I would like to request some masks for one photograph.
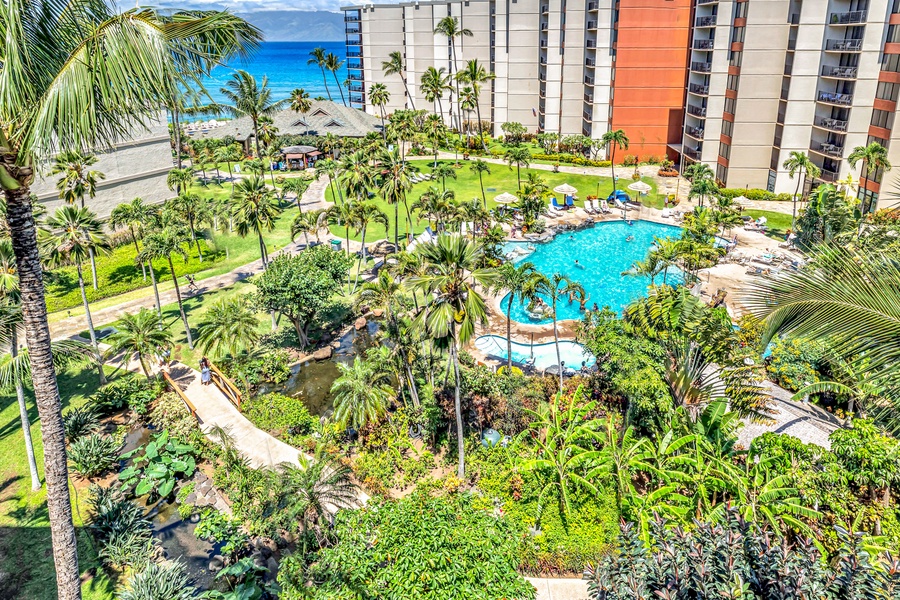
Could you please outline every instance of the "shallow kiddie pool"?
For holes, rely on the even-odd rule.
[[[557,364],[556,348],[554,342],[530,345],[512,341],[512,360],[520,365],[525,364],[531,356],[534,356],[534,368],[541,371]],[[569,340],[561,340],[559,344],[560,358],[566,366],[577,370],[584,366],[590,368],[596,364],[596,359],[579,343]],[[507,343],[505,337],[494,335],[482,335],[475,340],[475,346],[486,355],[501,360],[507,360]]]

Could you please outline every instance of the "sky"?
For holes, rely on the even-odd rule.
[[[348,2],[339,0],[155,0],[141,0],[141,5],[164,8],[175,7],[180,8],[227,9],[239,13],[246,13],[263,10],[315,10],[338,11],[340,6]],[[119,0],[119,4],[125,7],[135,6],[126,0]]]

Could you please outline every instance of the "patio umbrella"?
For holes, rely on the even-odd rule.
[[[554,188],[554,191],[560,194],[567,195],[571,195],[577,193],[578,190],[574,187],[567,183],[564,183]]]
[[[739,196],[734,198],[733,201],[735,203],[742,206],[747,205],[748,201],[750,200],[746,197],[742,195]]]
[[[495,197],[494,199],[497,203],[502,204],[511,204],[516,202],[519,200],[518,197],[507,192],[504,192]]]
[[[641,181],[637,181],[627,186],[627,189],[644,194],[648,193],[652,189],[650,185]]]

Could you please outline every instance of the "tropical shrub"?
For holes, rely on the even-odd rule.
[[[91,478],[101,474],[114,466],[117,462],[120,443],[108,436],[97,434],[92,434],[77,439],[71,443],[68,449],[68,456],[73,469],[83,477]]]
[[[86,435],[96,432],[99,428],[99,421],[95,412],[90,406],[82,406],[67,410],[63,415],[63,423],[67,441],[70,443]]]
[[[791,391],[795,392],[807,385],[819,382],[821,369],[825,359],[825,348],[821,343],[803,338],[787,337],[778,337],[772,343],[771,354],[767,362],[767,370],[770,377],[781,386]]]
[[[601,167],[609,167],[612,163],[608,160],[593,160],[580,155],[568,154],[550,154],[536,153],[532,155],[533,160],[542,161],[547,161],[576,166]]]
[[[302,398],[288,396],[277,393],[270,393],[264,395],[247,398],[242,404],[242,413],[259,428],[269,432],[277,437],[288,438],[309,436],[315,429],[319,421],[310,414]]]
[[[156,429],[161,431],[167,430],[172,437],[184,442],[191,441],[196,438],[199,431],[196,420],[178,395],[173,392],[166,392],[160,396],[149,415],[149,419]]]
[[[729,188],[723,188],[718,190],[718,195],[724,198],[731,199],[742,196],[750,200],[759,201],[784,201],[788,202],[792,200],[792,195],[789,193],[774,193],[763,189]]]
[[[179,562],[167,562],[165,563],[150,563],[147,568],[133,575],[119,595],[117,600],[190,600],[196,592],[195,588],[189,584],[190,579],[186,573],[184,565]]]
[[[120,377],[104,386],[92,395],[89,403],[99,415],[107,415],[129,407],[140,415],[145,415],[149,409],[149,405],[161,392],[160,384],[135,374]]]
[[[223,555],[230,557],[239,553],[245,546],[249,539],[246,533],[240,529],[239,523],[215,509],[206,508],[202,511],[200,520],[195,528],[195,535],[199,538],[221,545],[220,549]]]
[[[635,598],[711,598],[755,600],[781,600],[791,598],[850,598],[871,600],[895,598],[900,586],[900,573],[894,560],[888,556],[873,556],[863,549],[861,538],[838,529],[841,545],[837,558],[829,564],[812,543],[804,540],[790,541],[772,534],[765,525],[745,523],[734,510],[727,510],[723,523],[699,523],[689,530],[658,520],[653,524],[652,542],[646,545],[632,524],[623,524],[618,543],[619,552],[608,555],[584,572],[591,600],[631,600]]]
[[[119,478],[126,487],[134,486],[134,494],[140,496],[153,492],[165,498],[173,491],[178,479],[190,477],[194,473],[196,466],[194,457],[195,447],[171,440],[167,430],[157,435],[145,446],[138,448],[122,455],[123,459],[133,458],[133,463],[119,474]]]
[[[117,568],[128,566],[143,566],[148,562],[155,548],[151,532],[151,523],[143,516],[143,510],[132,502],[124,498],[117,488],[104,488],[92,484],[88,501],[90,509],[90,527],[95,539],[100,543],[100,557],[108,564]]]

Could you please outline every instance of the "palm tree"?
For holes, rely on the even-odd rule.
[[[563,298],[567,298],[570,302],[576,300],[582,303],[586,300],[586,293],[582,285],[557,272],[549,279],[542,275],[532,279],[532,289],[527,292],[533,295],[545,295],[550,297],[553,324],[554,340],[556,350],[559,375],[560,395],[563,391],[563,380],[564,366],[561,360],[559,345],[557,310],[558,301]]]
[[[325,58],[325,69],[331,72],[334,78],[336,85],[340,92],[343,106],[346,106],[346,103],[343,90],[343,86],[340,85],[337,74],[344,65],[345,61],[340,59],[338,56],[333,53],[328,53]]]
[[[172,253],[179,253],[187,260],[187,254],[184,249],[183,245],[190,242],[190,236],[186,228],[170,225],[161,230],[148,234],[144,239],[144,249],[141,255],[143,260],[150,262],[152,269],[152,260],[158,258],[164,258],[168,261],[170,272],[174,285],[181,318],[183,322],[189,347],[193,349],[193,341],[189,324],[183,306],[177,275],[172,258]]]
[[[0,72],[5,99],[0,105],[4,134],[2,159],[5,175],[0,184],[5,195],[11,238],[18,262],[26,336],[43,439],[48,512],[52,536],[58,599],[73,600],[80,598],[77,544],[73,523],[59,395],[53,365],[30,188],[34,165],[46,159],[47,148],[69,149],[107,147],[129,137],[130,132],[152,120],[175,87],[193,77],[201,77],[214,66],[258,43],[259,31],[232,14],[217,12],[160,14],[149,8],[117,15],[113,4],[98,0],[86,0],[75,4],[0,2],[0,22],[4,23],[3,66]],[[18,60],[5,60],[14,54]]]
[[[380,155],[381,183],[379,191],[386,201],[394,206],[394,225],[394,242],[396,250],[399,251],[399,204],[402,202],[406,208],[408,227],[411,226],[411,218],[406,199],[406,193],[412,187],[411,176],[411,169],[409,163],[402,158],[398,147],[389,150],[385,149]]]
[[[704,199],[708,197],[716,197],[719,193],[719,189],[714,180],[710,177],[701,177],[697,176],[692,182],[689,192],[689,198],[699,198],[699,207],[703,208]]]
[[[310,247],[309,238],[309,232],[315,232],[318,240],[319,221],[320,215],[326,212],[322,209],[310,211],[299,213],[294,219],[291,226],[291,231],[292,241],[296,239],[296,236],[302,233],[304,235],[306,247]]]
[[[243,158],[243,152],[240,146],[233,144],[220,147],[217,151],[217,160],[220,162],[224,162],[228,165],[229,176],[232,186],[232,192],[235,186],[234,179],[234,172],[232,167],[232,163],[239,163]]]
[[[65,205],[47,218],[39,233],[39,244],[47,263],[52,267],[75,263],[76,270],[92,346],[97,356],[101,355],[91,316],[89,304],[86,293],[82,268],[83,261],[93,252],[109,250],[109,242],[103,231],[103,225],[89,209],[76,207],[72,205]],[[107,383],[101,362],[99,368],[101,385]]]
[[[140,248],[138,242],[138,237],[143,235],[143,226],[151,222],[155,209],[144,203],[141,198],[134,198],[131,202],[121,204],[115,207],[110,214],[109,223],[114,229],[121,227],[128,228],[135,247],[136,255],[140,255]],[[144,282],[147,278],[146,266],[142,261],[140,264],[142,269]]]
[[[515,164],[517,172],[517,184],[520,189],[521,187],[521,168],[523,167],[527,168],[529,166],[531,158],[531,152],[526,146],[514,146],[507,149],[504,156],[510,169],[511,170]]]
[[[490,175],[491,173],[488,163],[480,159],[477,159],[471,163],[469,169],[474,173],[478,175],[479,182],[483,203],[483,208],[487,210],[485,191],[483,181],[483,175],[486,174]]]
[[[295,178],[286,179],[281,189],[284,194],[293,193],[296,201],[298,210],[302,210],[301,201],[301,197],[309,187],[310,183],[308,180],[297,177]]]
[[[613,182],[615,191],[616,187],[615,166],[615,155],[616,149],[620,149],[627,150],[629,146],[629,139],[623,130],[619,129],[614,131],[609,131],[603,134],[601,141],[602,145],[608,148],[610,158]]]
[[[458,72],[456,42],[457,38],[470,37],[474,35],[469,29],[460,27],[459,18],[448,15],[440,20],[434,30],[434,35],[442,35],[446,36],[451,47],[451,67],[452,71],[449,75],[454,78],[456,89],[456,95],[459,99],[459,81],[454,77],[454,73]],[[461,119],[459,111],[457,111],[457,130],[461,132]],[[452,111],[452,99],[451,101],[451,113]]]
[[[219,91],[230,104],[222,104],[218,105],[221,110],[234,117],[247,116],[252,122],[257,157],[262,157],[259,126],[260,118],[264,116],[271,116],[289,104],[291,100],[287,99],[272,101],[272,90],[268,86],[268,80],[265,75],[259,85],[253,75],[243,70],[237,70],[223,88]]]
[[[338,363],[339,376],[332,385],[331,392],[334,396],[334,421],[343,426],[360,430],[370,423],[375,423],[386,414],[387,408],[394,394],[394,390],[388,384],[388,379],[386,375],[375,370],[370,362],[361,360],[359,356],[349,365]]]
[[[125,360],[130,359],[132,355],[136,355],[148,380],[151,376],[147,361],[147,357],[159,352],[159,349],[164,348],[171,343],[171,332],[163,326],[159,315],[153,311],[143,308],[136,314],[124,314],[116,326],[117,331],[107,339],[113,353],[125,351]]]
[[[498,294],[507,292],[506,312],[507,328],[507,361],[508,373],[512,372],[511,312],[513,304],[517,299],[521,302],[529,301],[535,297],[535,290],[539,285],[538,281],[542,276],[532,263],[524,262],[517,266],[510,262],[507,262],[497,269],[497,277],[494,289]]]
[[[362,251],[362,263],[365,264],[367,259],[366,238],[367,228],[374,223],[381,224],[387,232],[389,228],[389,221],[387,215],[379,208],[378,204],[372,201],[363,201],[355,205],[351,221],[355,229],[357,234],[361,235]]]
[[[326,57],[325,48],[318,47],[313,49],[310,53],[311,58],[308,58],[307,65],[315,65],[319,67],[323,76],[323,80],[328,98],[330,102],[332,99],[328,85],[327,77],[325,73],[326,67]]]
[[[452,90],[450,83],[450,77],[444,73],[447,71],[442,67],[438,69],[431,66],[426,69],[421,78],[421,87],[423,94],[427,101],[437,105],[437,113],[443,120],[443,112],[441,100],[445,92]]]
[[[805,152],[799,151],[791,151],[788,158],[784,162],[782,166],[788,170],[789,176],[792,180],[797,175],[797,184],[792,199],[792,213],[791,230],[795,229],[796,216],[797,210],[796,210],[800,187],[805,177],[809,179],[816,179],[820,174],[820,170],[818,166],[813,163]]]
[[[193,182],[194,176],[193,168],[189,167],[185,167],[186,168],[173,169],[169,171],[166,181],[167,186],[170,190],[174,191],[179,195],[189,189]]]
[[[342,190],[338,184],[337,188],[337,194],[335,194],[335,187],[334,182],[338,177],[343,163],[338,163],[334,158],[328,158],[317,161],[315,165],[315,172],[317,177],[321,177],[323,174],[327,175],[333,199],[338,199],[343,202]]]
[[[385,126],[385,107],[390,99],[390,94],[383,83],[375,83],[369,91],[369,102],[374,106],[379,108],[381,123],[382,135],[385,140],[387,134]]]
[[[299,113],[303,117],[306,128],[306,134],[309,135],[309,128],[308,123],[305,122],[306,114],[312,109],[312,102],[308,93],[302,88],[297,88],[292,91],[290,97],[290,109]]]
[[[346,203],[333,205],[326,210],[325,215],[326,222],[330,225],[343,227],[345,231],[345,253],[350,257],[349,239],[351,226],[353,228],[354,213],[357,202],[344,202]],[[348,271],[348,286],[350,275]]]
[[[222,298],[211,305],[198,325],[198,344],[202,352],[217,358],[229,356],[235,357],[256,347],[260,337],[258,330],[259,322],[246,297]]]
[[[341,179],[348,195],[358,201],[368,197],[369,188],[375,184],[373,168],[370,164],[370,158],[365,150],[357,150],[343,156],[340,163]],[[338,185],[339,197],[343,202],[343,196]]]
[[[446,178],[457,179],[457,172],[455,167],[450,164],[442,163],[432,169],[432,176],[441,179],[442,191],[446,192]]]
[[[457,77],[464,82],[471,84],[474,95],[474,102],[477,114],[479,134],[481,143],[484,150],[487,151],[483,133],[479,99],[482,85],[488,81],[494,79],[494,74],[489,72],[484,66],[479,63],[477,59],[467,61],[465,69],[459,72]]]
[[[234,210],[235,225],[238,233],[241,237],[245,237],[251,232],[255,232],[258,237],[263,267],[267,267],[268,261],[268,255],[262,234],[264,230],[273,231],[277,217],[281,211],[262,177],[254,175],[243,179],[238,183],[233,197],[236,203]]]
[[[867,189],[867,182],[872,176],[877,174],[879,170],[885,171],[889,171],[892,167],[888,157],[887,149],[877,142],[873,141],[866,146],[856,146],[848,156],[847,160],[850,166],[855,169],[861,160],[864,166],[864,172],[862,189],[864,190],[863,195],[863,203],[861,207],[861,215],[865,216],[869,212],[873,205],[871,201],[871,197]]]
[[[471,123],[471,112],[477,109],[477,97],[474,89],[470,86],[465,86],[460,90],[459,103],[460,110],[464,111],[465,117],[463,123],[468,146],[472,132]],[[458,78],[463,72],[457,74]]]
[[[487,325],[487,306],[477,287],[487,289],[493,286],[497,271],[478,267],[482,250],[479,245],[458,235],[440,235],[434,243],[418,245],[415,252],[423,260],[424,274],[408,278],[406,284],[413,292],[422,291],[428,300],[428,305],[416,316],[416,323],[429,338],[446,342],[449,347],[451,364],[453,368],[455,387],[455,407],[458,448],[458,478],[463,479],[465,475],[464,433],[460,397],[459,348],[473,337],[476,324]]]
[[[177,197],[166,202],[165,209],[175,215],[187,224],[190,234],[192,243],[194,243],[198,252],[199,261],[203,262],[204,259],[196,231],[196,226],[200,223],[207,220],[210,214],[210,202],[208,198],[204,198],[198,195],[184,192]]]
[[[425,120],[424,127],[427,136],[431,143],[434,154],[434,158],[433,167],[437,167],[438,163],[438,156],[441,142],[447,138],[447,129],[442,119],[439,115],[428,115]]]
[[[405,97],[409,100],[410,108],[415,111],[414,102],[409,90],[405,73],[406,69],[401,52],[399,51],[394,51],[389,54],[389,61],[382,61],[382,68],[384,76],[399,75],[405,91]]]

